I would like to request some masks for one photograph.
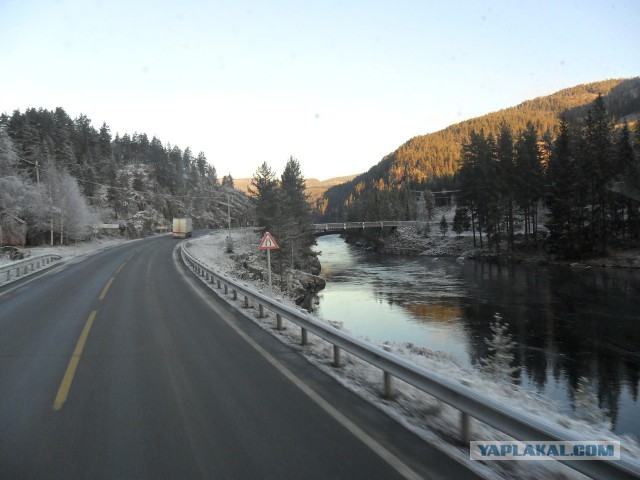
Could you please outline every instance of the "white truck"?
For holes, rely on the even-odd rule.
[[[172,234],[173,238],[186,238],[192,236],[192,219],[187,217],[188,218],[173,218],[173,227]]]

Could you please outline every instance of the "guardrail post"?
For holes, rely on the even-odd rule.
[[[224,292],[226,296],[228,293],[228,286],[225,282],[224,288]]]
[[[460,441],[463,446],[469,446],[470,442],[470,416],[465,412],[461,411],[461,436]],[[468,387],[472,384],[466,379],[464,379],[460,382],[464,385]]]
[[[468,414],[464,412],[460,412],[461,414],[461,436],[460,441],[463,446],[469,446],[470,442],[470,418]]]
[[[388,399],[392,399],[394,397],[392,377],[388,372],[384,371],[384,398]]]
[[[221,288],[221,284],[220,280],[217,280],[217,288],[219,289]]]
[[[308,341],[308,333],[306,329],[302,328],[301,329],[301,345],[307,345]]]
[[[334,356],[333,365],[335,367],[340,367],[340,354],[341,350],[338,346],[334,345],[333,348],[333,358]]]
[[[278,330],[282,330],[282,318],[280,314],[276,314],[276,329]]]
[[[384,380],[384,398],[389,399],[395,398],[394,397],[392,375],[385,371],[383,376]],[[391,352],[392,348],[390,345],[384,344],[383,343],[382,347],[386,352]]]
[[[244,303],[243,307],[245,308],[249,308],[249,300],[247,295],[244,295]]]
[[[237,300],[237,293],[236,289],[234,289],[232,290],[233,300]]]
[[[259,304],[259,318],[264,318],[264,308],[262,304]]]

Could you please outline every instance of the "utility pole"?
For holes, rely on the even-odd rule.
[[[216,203],[227,206],[228,222],[228,239],[231,240],[231,225],[230,204],[230,196],[231,195],[227,194],[227,200],[226,204],[223,202],[216,200],[215,201]]]
[[[231,195],[227,194],[227,200],[228,220],[228,237],[230,241],[231,239],[231,225],[230,206],[230,196]]]

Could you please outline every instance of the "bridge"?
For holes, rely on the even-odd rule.
[[[428,222],[416,221],[375,221],[373,222],[349,222],[335,223],[313,224],[314,232],[314,236],[320,236],[344,233],[350,231],[359,231],[368,228],[387,228],[394,229],[401,226],[425,226]]]

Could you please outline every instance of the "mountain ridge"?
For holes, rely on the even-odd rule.
[[[584,84],[560,90],[552,94],[524,101],[514,106],[462,121],[435,132],[412,137],[365,172],[358,175],[351,181],[329,188],[316,203],[317,216],[322,219],[338,221],[344,219],[346,205],[354,201],[362,191],[374,188],[381,190],[390,189],[402,185],[414,190],[453,188],[455,184],[453,177],[458,169],[462,143],[468,139],[471,131],[482,131],[496,135],[503,119],[515,131],[523,130],[528,122],[532,120],[540,136],[547,130],[554,138],[557,132],[559,116],[564,115],[570,123],[578,123],[598,95],[602,95],[609,111],[615,120],[637,117],[640,110],[640,76],[626,79],[612,79]]]

